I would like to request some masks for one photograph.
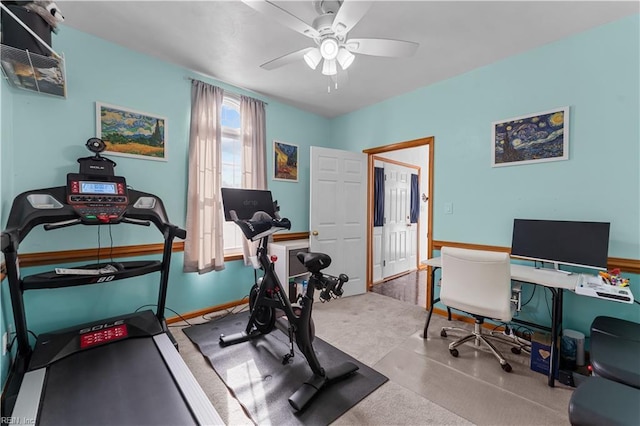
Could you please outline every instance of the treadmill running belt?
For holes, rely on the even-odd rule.
[[[80,352],[54,363],[48,369],[43,397],[38,418],[38,425],[180,425],[197,424],[174,381],[154,343],[153,337],[129,339]]]

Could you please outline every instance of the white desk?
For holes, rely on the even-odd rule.
[[[512,280],[520,281],[540,285],[547,287],[564,289],[573,291],[576,287],[579,278],[579,274],[566,274],[559,272],[537,268],[531,266],[515,264],[511,264],[511,276]],[[422,264],[436,268],[441,268],[441,257],[435,257],[421,262]]]
[[[511,276],[512,280],[540,285],[549,288],[552,294],[552,310],[550,370],[548,374],[548,385],[553,387],[555,383],[555,373],[558,367],[559,341],[559,333],[561,329],[562,321],[563,290],[574,290],[579,278],[579,274],[572,274],[570,275],[559,272],[537,268],[530,266],[515,264],[511,264]],[[434,299],[435,278],[434,275],[436,269],[441,268],[441,259],[437,257],[420,262],[432,268],[430,299],[430,307],[423,333],[423,338],[427,337],[427,331],[435,303],[439,302],[441,299]]]

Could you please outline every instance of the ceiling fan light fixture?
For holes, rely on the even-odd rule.
[[[346,49],[343,47],[341,48],[340,48],[337,56],[337,60],[343,70],[346,70],[353,62],[355,58],[355,55],[354,55]]]
[[[330,76],[335,75],[337,74],[337,70],[336,61],[333,59],[329,60],[325,59],[323,63],[322,74],[325,75]]]
[[[311,69],[315,70],[321,61],[322,60],[322,56],[319,49],[315,48],[315,49],[309,51],[304,55],[304,59],[306,63]]]
[[[335,38],[329,37],[322,40],[320,44],[320,52],[322,56],[325,60],[333,60],[337,57],[339,50],[339,46],[338,42]]]

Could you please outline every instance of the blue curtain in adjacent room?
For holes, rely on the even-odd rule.
[[[384,226],[384,168],[375,167],[374,170],[374,227]]]
[[[411,184],[410,207],[410,223],[417,223],[418,221],[420,208],[419,203],[420,200],[418,175],[414,174],[411,174]]]

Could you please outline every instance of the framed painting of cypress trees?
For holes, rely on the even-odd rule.
[[[96,129],[97,137],[104,140],[106,147],[104,154],[151,160],[167,161],[167,119],[156,115],[104,103],[96,102]]]

